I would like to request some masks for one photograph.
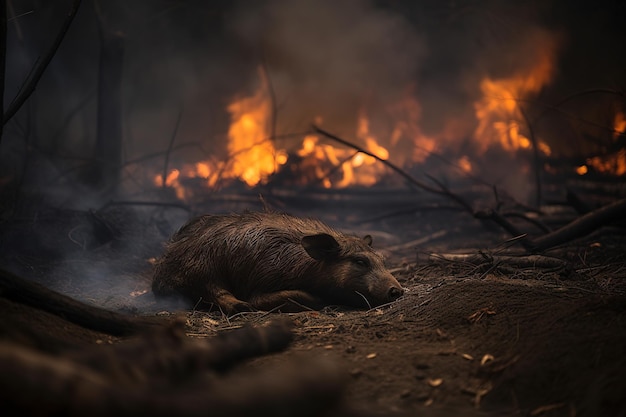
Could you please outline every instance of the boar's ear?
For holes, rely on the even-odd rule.
[[[300,242],[308,254],[314,259],[321,261],[331,259],[337,256],[340,252],[341,247],[334,237],[325,233],[320,234],[304,236]]]
[[[371,235],[367,235],[362,238],[362,239],[368,246],[372,246],[373,239]]]

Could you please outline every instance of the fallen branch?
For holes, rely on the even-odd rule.
[[[108,334],[120,336],[133,334],[145,329],[163,323],[151,319],[129,316],[102,309],[82,303],[65,295],[56,292],[36,283],[28,281],[4,270],[0,270],[0,296],[9,300],[34,307],[61,317],[66,320],[92,330],[100,331]]]
[[[575,220],[563,227],[557,230],[537,238],[531,242],[532,250],[536,252],[540,252],[553,247],[570,241],[576,238],[584,236],[592,232],[601,227],[626,218],[626,198],[625,198],[590,212]]]
[[[502,264],[511,267],[519,268],[558,269],[564,269],[569,265],[567,261],[557,258],[540,255],[514,256],[500,255],[492,255],[484,253],[472,254],[434,253],[429,255],[429,260],[434,261],[439,261],[460,262],[474,265],[493,264]]]

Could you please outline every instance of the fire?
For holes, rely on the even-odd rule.
[[[401,138],[408,138],[413,145],[413,151],[411,155],[407,155],[411,162],[417,163],[422,162],[434,151],[437,149],[437,140],[424,134],[420,129],[421,107],[419,103],[412,94],[407,94],[403,99],[393,104],[389,110],[395,121],[395,125],[391,134],[390,144],[393,146],[400,141]]]
[[[603,173],[608,173],[619,176],[626,174],[626,149],[621,149],[616,153],[602,157],[598,156],[593,157],[586,160],[587,165],[591,166],[597,171]]]
[[[166,177],[165,185],[174,188],[178,197],[184,199],[189,193],[180,181],[185,178],[198,178],[206,180],[206,185],[211,188],[216,186],[220,180],[239,179],[251,187],[266,182],[269,176],[277,171],[279,166],[286,164],[289,156],[285,150],[275,148],[271,140],[268,123],[271,119],[271,101],[266,78],[261,74],[261,82],[259,87],[253,95],[234,100],[228,105],[227,110],[230,114],[231,122],[228,132],[228,144],[227,148],[229,155],[226,161],[218,162],[211,160],[200,161],[194,164],[185,164],[181,170],[172,170]],[[161,174],[155,176],[155,184],[160,186],[163,182]]]
[[[534,145],[542,155],[551,155],[551,148],[540,138],[530,136],[527,116],[524,112],[523,103],[539,94],[543,88],[551,82],[555,72],[554,58],[556,50],[556,41],[543,41],[535,56],[528,56],[526,67],[520,67],[510,76],[498,78],[486,77],[479,84],[482,98],[473,103],[476,121],[463,119],[451,120],[439,133],[425,134],[421,126],[422,108],[411,88],[395,102],[378,104],[378,112],[373,120],[365,106],[355,113],[352,139],[361,151],[333,143],[314,134],[304,135],[281,149],[272,136],[275,132],[272,96],[266,75],[261,71],[259,87],[252,94],[232,100],[226,108],[230,118],[226,149],[229,155],[223,160],[207,159],[183,166],[155,176],[155,185],[174,188],[179,199],[187,199],[193,194],[186,180],[194,178],[194,183],[203,182],[209,188],[215,188],[226,180],[239,180],[251,187],[266,183],[270,177],[284,169],[287,174],[294,172],[293,179],[288,175],[280,177],[301,184],[320,184],[327,188],[343,188],[356,185],[371,186],[378,182],[388,170],[380,160],[391,160],[400,167],[425,161],[432,153],[450,151],[469,137],[473,138],[479,154],[494,146],[509,152],[532,149]],[[590,158],[575,171],[581,176],[591,169],[621,175],[626,174],[626,149],[612,155]],[[467,154],[449,159],[464,173],[480,172],[480,165]],[[613,138],[615,142],[626,130],[626,116],[622,111],[615,114]],[[314,124],[323,125],[323,119],[318,115]]]
[[[615,116],[614,121],[614,126],[613,139],[615,140],[626,132],[626,116],[623,112],[619,111],[618,111]]]
[[[230,168],[226,173],[227,177],[240,178],[250,187],[266,181],[268,177],[276,171],[278,165],[286,163],[287,159],[285,151],[277,151],[269,138],[270,134],[268,124],[271,119],[271,101],[266,81],[264,81],[253,96],[233,101],[227,109],[231,116],[231,123],[228,133],[228,150],[231,157]]]
[[[478,143],[482,152],[494,144],[498,144],[507,151],[516,151],[520,149],[528,149],[532,147],[532,142],[523,132],[523,125],[525,118],[519,105],[520,101],[535,95],[552,80],[554,73],[553,57],[554,53],[554,46],[549,46],[541,50],[533,66],[524,70],[520,70],[512,76],[498,79],[484,78],[481,83],[480,87],[483,97],[474,104],[476,119],[479,121],[474,133],[474,137]],[[550,148],[546,143],[538,140],[538,149],[545,154],[550,154]]]
[[[309,164],[315,166],[314,171],[315,178],[322,179],[323,186],[327,188],[343,188],[354,185],[372,186],[385,171],[384,166],[375,158],[362,152],[356,152],[352,149],[338,148],[328,144],[322,144],[316,135],[308,135],[304,139],[300,148],[296,153],[305,160],[304,165]],[[378,143],[377,139],[370,133],[369,120],[363,112],[359,116],[357,123],[356,137],[364,144],[363,148],[380,159],[385,160],[389,158],[389,151]],[[327,177],[330,171],[337,171],[341,174],[341,178],[334,181]],[[325,171],[322,167],[325,161],[333,167]]]
[[[626,149],[623,148],[615,153],[609,155],[592,157],[587,159],[586,163],[600,173],[608,173],[619,176],[626,174]],[[626,117],[623,112],[619,111],[615,114],[613,129],[613,141],[617,141],[621,135],[626,134]]]
[[[461,170],[467,173],[473,172],[472,171],[472,165],[470,160],[468,156],[464,155],[458,161],[458,165]]]

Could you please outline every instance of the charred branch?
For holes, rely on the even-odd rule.
[[[17,112],[35,90],[39,81],[61,44],[76,14],[81,3],[81,0],[74,0],[71,7],[61,28],[50,48],[43,57],[35,66],[32,70],[30,76],[22,87],[18,95],[9,106],[3,116],[3,125],[7,123]],[[6,6],[2,8],[6,11]]]
[[[555,270],[565,269],[568,265],[568,262],[558,258],[551,257],[540,255],[514,256],[500,255],[493,255],[485,253],[471,254],[439,253],[429,255],[429,259],[433,261],[444,261],[468,263],[473,265],[496,264],[501,264],[515,268],[533,268]]]
[[[64,318],[69,321],[84,327],[113,335],[129,335],[158,324],[155,320],[124,315],[85,304],[33,282],[28,281],[4,270],[0,270],[0,295],[9,300],[34,307]]]
[[[396,165],[387,160],[383,159],[361,147],[324,130],[314,125],[312,127],[315,132],[318,133],[346,146],[350,147],[364,154],[374,158],[388,167],[401,176],[411,184],[423,190],[437,194],[444,194],[441,190],[437,189],[417,180]]]
[[[622,199],[613,203],[590,212],[577,219],[565,226],[555,231],[537,238],[532,243],[532,250],[539,252],[570,241],[588,234],[603,226],[608,225],[616,221],[626,219],[626,199]]]
[[[588,204],[584,201],[574,192],[572,190],[568,189],[566,194],[566,198],[567,202],[578,214],[583,215],[588,214],[591,210]]]

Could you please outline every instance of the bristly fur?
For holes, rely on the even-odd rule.
[[[276,304],[291,296],[306,304],[327,304],[331,303],[363,306],[364,300],[354,292],[362,292],[373,305],[394,300],[389,294],[401,294],[401,287],[384,267],[382,257],[368,245],[369,240],[346,235],[315,219],[294,217],[286,214],[245,212],[240,214],[201,216],[184,225],[171,239],[164,254],[157,263],[154,276],[153,291],[158,295],[180,293],[191,301],[197,301],[200,297],[227,310],[243,308],[269,308],[276,297]],[[338,255],[320,261],[312,258],[303,247],[302,241],[305,236],[314,236],[321,234],[331,235],[339,246]],[[357,258],[366,258],[368,267],[354,263]],[[389,292],[391,286],[398,290]],[[307,306],[317,308],[321,305]]]

